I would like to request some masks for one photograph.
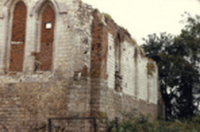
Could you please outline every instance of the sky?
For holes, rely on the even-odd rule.
[[[131,35],[136,41],[140,46],[143,43],[142,38],[148,38],[146,37],[150,34],[156,33],[158,34],[161,32],[165,32],[177,35],[181,32],[181,30],[184,26],[185,25],[179,21],[183,20],[187,18],[180,16],[185,13],[183,12],[188,12],[193,16],[197,14],[200,15],[200,1],[196,0],[81,0],[85,3],[92,5],[93,8],[97,8],[101,12],[110,14],[114,21],[119,25],[123,27],[128,30]]]

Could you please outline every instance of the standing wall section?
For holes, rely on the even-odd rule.
[[[154,91],[158,89],[158,85],[148,85],[148,81],[147,68],[148,59],[142,55],[142,50],[135,43],[131,38],[128,32],[121,28],[117,26],[111,18],[107,15],[103,15],[94,10],[93,14],[94,18],[93,23],[92,33],[93,37],[92,49],[92,54],[91,65],[92,69],[96,67],[96,70],[92,70],[94,74],[98,81],[92,80],[91,88],[96,90],[91,93],[92,97],[93,103],[96,105],[91,105],[92,110],[95,110],[96,112],[93,111],[93,115],[99,117],[108,117],[105,115],[109,115],[108,118],[113,120],[115,116],[120,116],[118,112],[121,111],[130,111],[134,109],[138,109],[142,113],[146,115],[149,114],[155,119],[157,116],[157,105],[156,101],[149,103],[149,97],[156,96],[158,95],[148,95],[151,94],[148,90]],[[119,75],[115,73],[119,70],[116,67],[117,56],[114,55],[117,50],[117,39],[121,40],[120,41],[120,71]],[[121,91],[116,86],[117,80],[121,86]],[[151,80],[157,80],[157,74],[151,78]],[[120,76],[121,80],[117,77]],[[105,49],[107,52],[106,54]]]
[[[107,54],[107,45],[105,45],[101,42],[103,42],[103,25],[100,18],[101,18],[99,15],[97,10],[92,11],[93,19],[91,27],[92,42],[91,49],[91,68],[90,72],[91,82],[91,116],[95,117],[99,117],[100,115],[99,110],[100,106],[99,102],[100,98],[100,91],[101,85],[103,78],[107,78],[106,76],[102,77],[102,72],[105,71],[106,66],[105,61],[105,57]],[[103,67],[105,68],[102,68]]]
[[[125,40],[122,44],[121,42],[121,73],[123,77],[122,82],[123,92],[126,94],[130,95],[134,97],[136,97],[135,92],[136,88],[135,85],[136,79],[135,81],[136,77],[136,70],[137,70],[135,66],[134,55],[134,49],[136,48],[133,44],[126,41]]]
[[[47,5],[51,6],[55,13],[55,21],[54,36],[52,52],[52,69],[49,71],[51,72],[59,74],[66,78],[74,75],[74,71],[81,71],[86,69],[90,69],[90,64],[91,34],[91,28],[92,18],[91,11],[92,11],[91,7],[82,3],[78,0],[75,1],[71,0],[59,1],[55,2],[55,0],[41,0],[43,1],[37,0],[27,1],[25,0],[25,4],[27,8],[27,19],[26,26],[25,43],[26,43],[24,51],[23,73],[32,74],[35,72],[35,65],[37,61],[37,57],[40,52],[40,44],[41,35],[40,17],[42,8]],[[1,0],[1,7],[2,9],[0,21],[2,29],[0,33],[3,34],[0,36],[2,41],[0,43],[1,48],[0,65],[0,69],[1,73],[9,72],[10,58],[10,49],[11,37],[8,36],[11,34],[12,12],[14,8],[17,1],[10,0],[6,2]],[[89,72],[89,70],[86,71]]]
[[[90,71],[91,37],[91,26],[92,20],[91,7],[78,1],[71,0],[59,1],[55,2],[54,0],[36,0],[26,1],[27,7],[26,43],[23,67],[23,72],[9,73],[7,69],[9,64],[9,58],[8,51],[10,54],[9,45],[10,23],[7,14],[11,13],[9,8],[14,6],[13,0],[8,0],[7,3],[0,4],[2,8],[6,8],[4,16],[0,14],[0,29],[1,27],[0,36],[0,61],[0,127],[0,131],[10,131],[15,132],[20,131],[24,132],[36,130],[41,131],[47,131],[47,120],[48,118],[72,116],[81,117],[89,117],[91,113],[90,108],[91,94],[89,73]],[[41,72],[42,71],[34,72],[36,57],[40,50],[40,29],[39,16],[41,8],[47,4],[52,5],[56,18],[55,32],[53,48],[53,67],[51,71]],[[59,126],[63,128],[63,123]]]
[[[90,9],[91,7],[82,3],[78,0],[34,0],[26,1],[27,6],[27,24],[25,54],[23,68],[23,72],[11,74],[9,73],[6,74],[9,64],[9,41],[10,27],[9,16],[2,17],[0,13],[0,28],[2,28],[1,34],[7,33],[5,36],[0,36],[0,44],[5,50],[0,49],[0,67],[3,74],[0,77],[0,97],[2,113],[0,113],[1,121],[1,130],[8,130],[14,132],[21,129],[25,131],[40,128],[40,125],[46,129],[47,118],[71,116],[82,117],[100,117],[112,119],[117,116],[119,111],[129,111],[135,108],[139,110],[143,113],[149,113],[154,117],[156,117],[157,106],[156,102],[156,98],[147,94],[145,99],[139,99],[140,86],[143,90],[146,88],[140,85],[138,76],[141,70],[145,75],[145,65],[142,69],[138,70],[140,68],[138,55],[140,55],[139,48],[131,38],[128,32],[116,25],[114,21],[107,15],[100,15],[97,10]],[[36,58],[40,51],[40,13],[45,4],[51,5],[55,13],[55,26],[52,63],[52,70],[47,72],[34,72]],[[2,8],[6,8],[5,13],[9,14],[9,8],[13,6],[13,0],[8,0],[6,4],[1,4]],[[149,90],[149,94],[157,90],[157,86],[153,79],[157,78],[157,73],[149,83],[153,83],[148,88],[154,90]],[[148,85],[147,79],[144,85]],[[147,102],[148,98],[152,101]],[[125,52],[123,50],[125,46]]]
[[[115,61],[115,47],[114,42],[115,44],[113,36],[111,33],[107,33],[108,35],[108,42],[107,53],[108,51],[107,58],[107,65],[106,70],[107,68],[107,73],[108,79],[107,77],[108,88],[112,89],[113,91],[115,88],[115,64],[116,66]]]
[[[144,58],[141,54],[141,50],[138,55],[138,72],[137,76],[138,80],[138,87],[137,85],[138,90],[137,88],[138,94],[138,99],[145,101],[147,101],[148,92],[147,89],[148,91],[147,85],[148,87],[147,80],[148,82],[147,69],[147,58]]]

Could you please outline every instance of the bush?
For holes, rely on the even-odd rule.
[[[120,118],[116,118],[115,120],[109,122],[108,125],[108,132],[200,132],[200,115],[186,119],[182,119],[171,121],[157,120],[153,122],[150,122],[148,116],[145,116],[141,114],[136,114],[135,110],[133,111],[128,113],[126,112],[121,113],[120,116],[121,114]]]

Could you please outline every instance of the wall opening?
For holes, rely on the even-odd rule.
[[[19,72],[23,70],[24,51],[25,43],[25,37],[26,25],[27,9],[24,3],[25,2],[19,1],[20,2],[16,3],[13,14],[12,28],[11,43],[10,60],[9,71],[15,71]]]
[[[122,78],[120,69],[121,67],[120,61],[121,57],[121,54],[120,49],[121,49],[120,45],[121,39],[120,40],[120,35],[118,32],[117,35],[115,39],[115,90],[119,92],[123,91],[122,90]]]
[[[38,55],[36,57],[36,61],[39,62],[40,65],[38,70],[43,71],[50,71],[52,68],[53,49],[54,35],[55,18],[55,14],[54,11],[50,5],[46,5],[48,6],[45,6],[43,10],[42,9],[40,16],[41,14],[41,30],[40,51]]]

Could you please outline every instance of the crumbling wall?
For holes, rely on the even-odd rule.
[[[90,117],[90,103],[91,99],[90,79],[88,78],[90,69],[91,29],[92,16],[90,6],[84,4],[76,0],[59,1],[55,2],[54,0],[47,1],[33,0],[24,2],[27,9],[27,14],[26,29],[26,33],[24,33],[25,38],[24,57],[20,56],[23,61],[20,72],[9,72],[10,56],[11,28],[12,14],[16,3],[10,0],[5,3],[1,4],[1,7],[6,9],[3,15],[0,15],[0,26],[1,30],[0,43],[0,90],[1,111],[0,116],[1,119],[0,124],[0,131],[38,131],[47,130],[47,119],[55,117]],[[51,16],[54,15],[55,20],[53,41],[50,37],[52,43],[50,50],[45,56],[49,59],[53,61],[49,63],[44,62],[47,67],[43,68],[39,67],[36,71],[35,63],[41,61],[41,51],[48,47],[41,46],[41,28],[45,25],[41,25],[41,10],[47,6],[51,6],[55,14],[50,13],[47,15]],[[47,35],[44,36],[48,38],[45,42],[50,40]]]
[[[58,31],[60,35],[57,36],[59,36],[55,50],[56,55],[54,61],[54,70],[58,73],[64,74],[67,77],[74,75],[74,71],[75,71],[81,75],[81,71],[84,70],[88,71],[86,70],[90,69],[90,53],[91,46],[91,28],[92,18],[91,11],[90,7],[82,3],[78,3],[78,5],[71,5],[70,9],[66,14],[62,14],[62,17],[59,23],[62,23],[59,27]]]
[[[119,111],[130,111],[135,108],[145,114],[151,114],[154,119],[157,114],[157,92],[158,88],[157,75],[157,71],[155,63],[146,58],[142,50],[136,44],[127,31],[116,24],[108,14],[101,14],[96,10],[78,0],[36,0],[24,1],[27,8],[27,21],[26,26],[23,69],[19,72],[10,72],[8,66],[10,65],[11,35],[12,14],[16,3],[10,0],[5,3],[0,5],[4,9],[4,13],[0,15],[0,40],[0,69],[0,97],[2,113],[0,113],[1,121],[0,119],[1,130],[8,130],[14,132],[21,129],[25,131],[29,131],[33,129],[46,128],[48,118],[69,116],[80,117],[96,117],[113,119],[114,117],[119,116]],[[42,62],[48,66],[40,69],[36,64],[40,64],[41,53],[47,44],[42,45],[40,40],[44,38],[41,33],[42,24],[41,23],[41,14],[46,7],[51,7],[52,10],[49,16],[55,16],[54,32],[50,35],[51,47],[45,55],[49,63]],[[105,131],[100,122],[98,125],[100,131]]]
[[[23,61],[21,65],[20,71],[29,74],[36,72],[45,71],[51,71],[58,74],[62,74],[63,77],[68,78],[74,75],[74,71],[80,72],[83,70],[89,72],[90,67],[90,63],[91,35],[91,26],[92,20],[91,7],[87,5],[82,3],[78,0],[65,1],[43,0],[33,0],[29,1],[23,1],[27,10],[27,20],[25,24],[23,24],[26,28],[24,44],[24,55],[19,56]],[[1,73],[6,73],[10,72],[9,68],[11,56],[10,54],[11,48],[11,37],[8,36],[12,33],[12,26],[11,26],[14,8],[17,1],[10,0],[6,1],[2,1],[1,8],[3,10],[2,17],[0,17],[0,21],[2,29],[0,32],[1,35],[2,33],[0,45],[1,46],[0,69]],[[54,34],[52,40],[47,45],[47,42],[39,41],[44,38],[42,38],[41,29],[45,24],[41,25],[41,14],[44,7],[49,6],[54,10],[47,16],[51,16],[53,12],[55,19],[54,31],[52,30]],[[45,65],[42,69],[41,63],[45,63],[46,67]],[[46,51],[47,48],[50,47],[50,51]],[[47,64],[45,60],[49,60]],[[42,53],[43,51],[49,53]]]
[[[100,100],[100,102],[94,101],[95,106],[91,106],[93,115],[99,117],[107,115],[109,119],[113,119],[114,117],[119,116],[119,111],[130,111],[136,109],[142,113],[146,115],[150,114],[154,120],[157,116],[157,96],[158,85],[154,83],[157,82],[157,69],[148,69],[148,64],[149,60],[145,57],[142,49],[138,46],[136,44],[127,31],[120,27],[112,20],[110,16],[106,14],[102,15],[96,9],[93,13],[93,24],[92,33],[93,37],[92,48],[92,54],[91,65],[94,72],[95,77],[100,79],[93,80],[91,86],[93,90],[91,98],[95,100]],[[149,77],[151,76],[147,72],[151,72],[153,76]]]

